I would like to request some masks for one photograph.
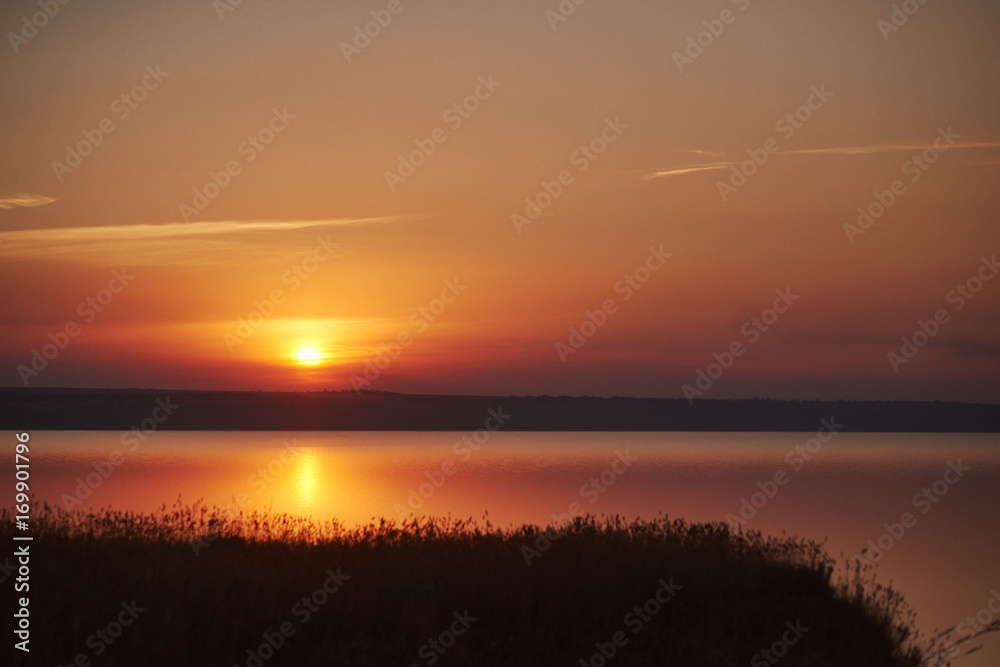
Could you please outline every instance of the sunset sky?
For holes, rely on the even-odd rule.
[[[35,1],[16,0],[2,4],[0,162],[0,384],[7,386],[126,387],[300,390],[365,388],[430,393],[680,396],[733,348],[743,351],[702,392],[703,397],[880,398],[1000,401],[1000,284],[994,259],[1000,247],[1000,5],[993,0],[910,3],[873,2],[653,1],[561,3],[551,2],[436,3],[402,0],[349,3],[306,1],[68,3],[49,18]],[[902,342],[918,333],[913,355]]]

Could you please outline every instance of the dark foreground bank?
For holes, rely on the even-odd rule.
[[[575,665],[770,665],[780,659],[783,666],[923,667],[933,664],[933,649],[920,643],[899,594],[861,582],[861,575],[837,583],[830,559],[815,542],[734,534],[723,524],[691,525],[679,520],[638,521],[579,519],[563,530],[507,529],[443,520],[375,524],[355,531],[330,524],[319,526],[285,516],[250,515],[234,519],[202,507],[178,507],[152,515],[104,512],[85,515],[37,506],[32,514],[30,573],[30,655],[3,647],[17,665],[297,665]],[[3,543],[12,544],[12,516],[2,511]]]
[[[383,431],[468,431],[483,427],[487,420],[506,431],[814,431],[821,427],[820,419],[835,420],[851,432],[927,432],[1000,433],[1000,405],[940,402],[868,401],[700,400],[611,397],[489,396],[414,395],[372,391],[316,392],[269,392],[0,388],[0,430],[124,430],[134,429],[262,431],[378,430]]]

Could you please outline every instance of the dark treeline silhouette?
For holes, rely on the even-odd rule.
[[[468,430],[483,427],[491,412],[502,412],[502,431],[813,431],[822,427],[820,420],[832,418],[848,432],[1000,432],[1000,406],[987,404],[902,401],[796,401],[761,399],[697,400],[691,405],[684,399],[546,396],[457,396],[400,394],[378,391],[260,392],[84,389],[0,388],[0,428],[7,430],[26,429],[79,430],[125,430],[141,427],[175,430]]]

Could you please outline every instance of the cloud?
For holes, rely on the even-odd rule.
[[[806,155],[821,154],[844,155],[865,155],[892,152],[899,152],[919,150],[923,150],[934,147],[933,142],[923,144],[897,144],[851,147],[838,147],[815,149],[805,149],[790,151],[783,151],[779,154],[792,155]],[[996,148],[1000,147],[1000,141],[956,141],[947,150],[964,149]]]
[[[648,173],[643,177],[646,179],[660,178],[668,176],[711,170],[721,169],[725,169],[737,163],[735,162],[727,161],[725,162],[718,162],[699,165],[695,165],[673,169]]]
[[[31,208],[45,205],[55,201],[57,199],[41,195],[34,195],[25,193],[21,193],[13,197],[4,198],[0,198],[0,209],[7,209],[19,207],[24,207]]]
[[[780,151],[774,156],[802,156],[825,155],[861,156],[895,152],[906,152],[923,150],[934,147],[933,142],[923,144],[888,144],[865,146],[831,147],[825,148]],[[734,159],[688,165],[645,173],[644,179],[652,179],[705,171],[729,169],[748,159],[744,154]],[[955,141],[948,150],[970,150],[1000,148],[1000,141],[966,141]],[[693,149],[682,151],[701,155],[722,156],[726,154]],[[989,165],[996,164],[996,160],[988,159],[984,161],[973,162],[972,164]]]
[[[320,227],[345,226],[387,222],[393,218],[366,218],[362,219],[337,219],[306,221],[232,221],[125,225],[107,226],[71,227],[15,231],[11,234],[38,241],[69,243],[92,241],[110,242],[139,239],[152,240],[175,238],[191,238],[257,232],[288,231]]]
[[[100,263],[155,264],[160,265],[250,263],[285,257],[300,250],[303,244],[314,243],[313,234],[322,229],[352,227],[390,222],[399,218],[334,219],[303,221],[232,221],[75,227],[17,230],[8,232],[3,244],[3,255],[8,258],[65,261],[92,261]]]

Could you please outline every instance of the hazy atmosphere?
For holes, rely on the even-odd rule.
[[[707,397],[997,399],[999,286],[995,283],[1000,156],[998,4],[986,0],[922,4],[910,15],[881,2],[589,2],[440,5],[403,1],[365,4],[200,0],[173,3],[59,4],[50,19],[32,2],[5,2],[0,17],[9,41],[0,63],[6,93],[0,106],[0,255],[5,307],[0,322],[0,356],[6,385],[259,389],[377,389],[413,392],[685,396],[685,384]]]
[[[9,0],[0,5],[0,144],[0,436],[7,503],[0,506],[0,583],[17,610],[1,621],[11,665],[540,667],[545,666],[995,667],[1000,664],[1000,259],[1000,3],[995,0],[748,0],[472,2],[268,0]]]

